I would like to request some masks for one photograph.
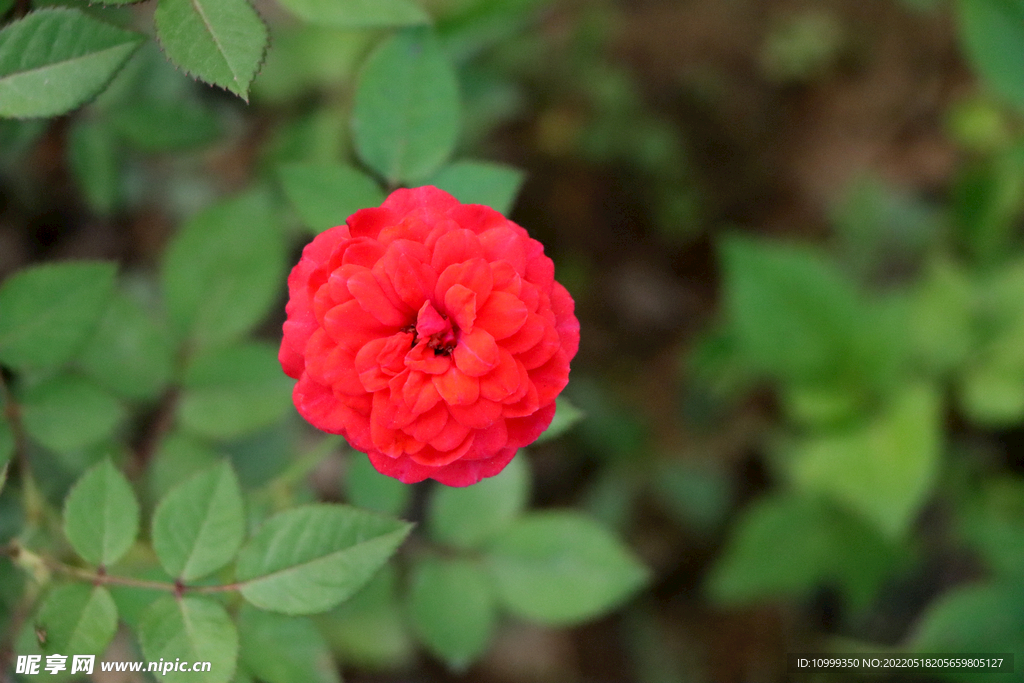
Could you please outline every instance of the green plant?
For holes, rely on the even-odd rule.
[[[410,488],[376,473],[336,437],[313,433],[296,419],[266,320],[277,321],[290,249],[400,186],[434,184],[466,201],[509,211],[524,177],[516,168],[457,155],[463,108],[452,40],[490,40],[486,25],[505,16],[528,20],[529,4],[464,2],[425,8],[409,0],[284,2],[283,7],[302,21],[270,26],[281,44],[268,54],[266,85],[255,79],[267,55],[268,27],[246,0],[158,1],[154,18],[155,42],[132,7],[37,7],[18,1],[0,35],[0,115],[19,119],[3,121],[5,182],[11,182],[39,137],[61,134],[68,168],[93,216],[134,217],[152,207],[179,226],[151,267],[120,268],[112,261],[82,260],[25,266],[0,283],[0,544],[0,666],[46,664],[48,655],[102,655],[123,623],[120,648],[150,662],[210,662],[209,671],[163,671],[171,680],[339,681],[338,660],[372,666],[400,666],[417,640],[454,669],[464,669],[485,653],[502,612],[553,626],[581,623],[617,607],[647,581],[647,571],[616,537],[579,512],[529,511],[530,475],[522,454],[505,473],[465,491],[431,488],[424,531],[398,518],[409,509]],[[210,159],[248,154],[253,166],[227,180]],[[333,463],[346,469],[343,485],[331,480],[325,503],[310,484]],[[552,439],[581,417],[566,401],[547,436]],[[219,96],[183,75],[225,89],[238,99]],[[39,200],[37,187],[25,187],[25,207]],[[68,114],[58,125],[38,119]]]

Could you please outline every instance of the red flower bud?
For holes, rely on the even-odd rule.
[[[569,364],[579,345],[579,325],[571,296],[554,278],[553,263],[524,229],[486,206],[460,204],[454,197],[434,187],[395,190],[380,207],[357,211],[344,224],[321,233],[307,246],[289,278],[289,299],[280,358],[285,373],[298,380],[293,395],[297,410],[318,429],[343,435],[354,448],[366,452],[377,471],[410,484],[430,477],[450,486],[466,486],[501,472],[519,448],[533,442],[549,425],[555,410],[555,399],[568,382]]]

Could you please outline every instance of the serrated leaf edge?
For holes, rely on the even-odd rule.
[[[264,44],[252,78],[244,87],[244,92],[237,92],[228,87],[208,81],[171,58],[161,38],[161,32],[158,26],[155,35],[157,46],[165,58],[175,69],[179,70],[194,81],[218,88],[237,96],[247,104],[249,103],[249,88],[261,71],[265,63],[267,55],[271,46],[271,34],[268,24],[250,0],[245,0],[263,27],[265,36]]]
[[[4,118],[18,120],[28,120],[61,116],[79,109],[89,104],[99,96],[109,85],[119,72],[145,41],[146,36],[108,23],[85,14],[73,8],[54,7],[35,10],[18,21],[22,21],[25,17],[43,14],[77,14],[132,35],[136,38],[134,47],[128,52],[120,65],[114,69],[108,78],[100,84],[96,91],[84,98],[81,102],[70,109],[57,114],[33,116],[12,116],[0,114],[0,119]],[[90,56],[102,53],[115,48],[107,48],[98,52],[90,53]],[[65,60],[54,64],[62,64],[75,60]],[[19,74],[29,73],[34,70],[15,72]],[[17,22],[13,22],[3,27],[5,29]]]

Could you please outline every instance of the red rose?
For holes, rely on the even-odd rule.
[[[325,231],[308,244],[288,280],[290,293],[280,358],[285,373],[298,379],[293,396],[298,411],[318,429],[344,435],[353,447],[367,453],[376,470],[410,484],[430,477],[450,486],[466,486],[501,472],[519,448],[531,443],[548,427],[555,410],[555,399],[568,382],[569,363],[578,348],[579,326],[571,296],[554,278],[553,263],[524,229],[486,206],[460,204],[454,197],[434,187],[395,190],[380,207],[359,210],[345,224]]]

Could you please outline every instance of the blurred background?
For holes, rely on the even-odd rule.
[[[465,117],[457,156],[506,163],[526,172],[511,217],[544,243],[559,279],[574,296],[583,332],[567,395],[586,417],[563,437],[531,448],[535,507],[580,507],[619,533],[654,572],[650,587],[611,616],[572,630],[506,622],[484,658],[460,676],[415,651],[401,631],[375,631],[367,620],[336,629],[333,644],[349,681],[710,682],[790,681],[785,654],[793,652],[1015,652],[1024,667],[1024,247],[1020,231],[1024,197],[1024,64],[1024,11],[1017,2],[910,0],[425,0],[444,46],[458,65]],[[71,258],[116,259],[141,290],[180,221],[225,194],[264,182],[281,192],[275,170],[282,164],[352,158],[347,123],[357,69],[382,32],[330,29],[297,22],[271,1],[256,4],[271,28],[271,48],[248,105],[220,90],[191,82],[147,43],[95,104],[55,120],[0,121],[0,279],[31,262]],[[877,681],[975,680],[966,675],[892,675]],[[284,288],[278,314],[258,335],[276,343],[283,318]],[[152,8],[122,9],[127,21],[147,25]],[[1024,680],[1019,673],[976,680]],[[845,680],[830,673],[804,680]]]

